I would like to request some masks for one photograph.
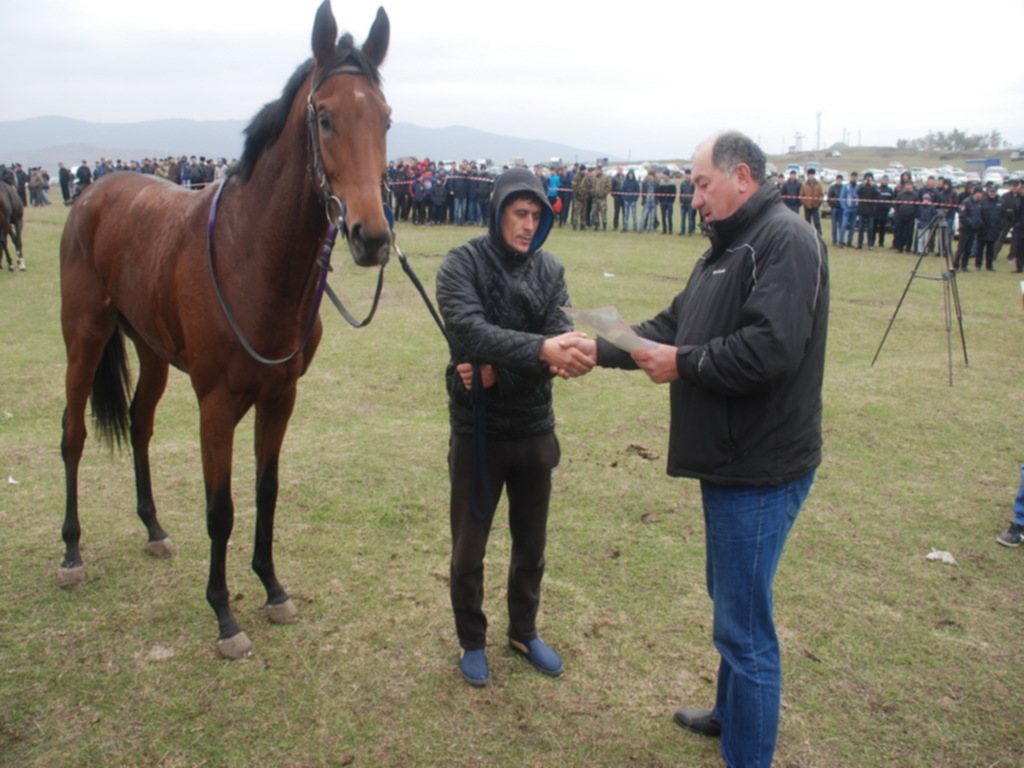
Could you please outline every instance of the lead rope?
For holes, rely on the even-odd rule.
[[[473,420],[473,469],[471,477],[471,515],[480,522],[489,523],[494,514],[496,503],[491,494],[486,461],[486,392],[483,386],[481,369],[478,363],[472,362],[472,383],[470,392]],[[422,298],[436,324],[447,342],[452,359],[456,359],[456,346],[417,275],[413,270],[406,257],[393,238],[392,245],[397,253],[403,270],[408,276]]]

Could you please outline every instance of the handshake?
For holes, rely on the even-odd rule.
[[[587,374],[597,363],[597,342],[577,330],[545,339],[540,352],[540,361],[548,366],[550,373],[567,379]],[[653,347],[632,352],[631,356],[637,365],[656,384],[670,383],[679,379],[676,347],[659,343]],[[472,366],[468,363],[461,363],[457,369],[467,390],[472,388]],[[480,365],[484,389],[491,386],[497,381],[491,364]]]
[[[597,363],[597,346],[596,341],[579,332],[574,331],[546,339],[541,352],[541,361],[547,364],[551,373],[566,378],[581,376],[590,371]],[[678,367],[678,349],[674,346],[666,344],[655,344],[630,353],[638,368],[644,371],[653,383],[659,384],[670,383],[680,378]]]
[[[552,374],[566,378],[577,377],[589,372],[597,363],[597,349],[596,342],[580,332],[569,332],[558,336],[547,338],[543,343],[540,355],[540,361],[547,365]],[[493,367],[489,364],[480,364],[482,384],[485,389],[494,385],[497,380]],[[455,367],[466,389],[472,389],[472,364],[462,363]]]
[[[540,354],[540,360],[547,365],[551,373],[566,379],[581,376],[589,372],[597,364],[597,348],[596,341],[577,331],[573,331],[545,339]]]

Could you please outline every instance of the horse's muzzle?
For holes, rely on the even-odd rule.
[[[371,233],[360,223],[358,222],[352,225],[349,234],[349,244],[353,258],[357,265],[367,267],[387,264],[390,257],[391,243],[391,235],[389,230],[385,228],[381,234]]]

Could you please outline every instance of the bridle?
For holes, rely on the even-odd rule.
[[[328,79],[340,74],[366,75],[362,68],[351,64],[343,64],[329,71],[312,84],[307,100],[307,129],[310,158],[310,172],[315,190],[326,215],[328,227],[321,253],[316,262],[320,270],[312,308],[300,344],[287,356],[275,359],[264,357],[252,347],[227,304],[216,277],[213,240],[217,211],[226,182],[222,180],[212,201],[208,220],[207,241],[208,260],[214,291],[229,324],[245,350],[257,362],[267,365],[277,365],[289,362],[305,348],[314,327],[325,291],[346,322],[358,329],[369,324],[376,312],[382,292],[384,263],[380,268],[373,301],[368,314],[362,321],[357,321],[344,306],[340,299],[327,283],[327,275],[332,270],[330,259],[338,233],[346,240],[349,233],[345,221],[345,204],[332,191],[321,153],[319,128],[313,96]],[[385,205],[385,213],[392,228],[394,223],[393,215]]]

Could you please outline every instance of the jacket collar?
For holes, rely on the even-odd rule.
[[[723,220],[711,223],[708,228],[712,246],[711,258],[717,258],[766,208],[781,201],[781,192],[775,184],[763,184],[739,209],[730,216]]]

